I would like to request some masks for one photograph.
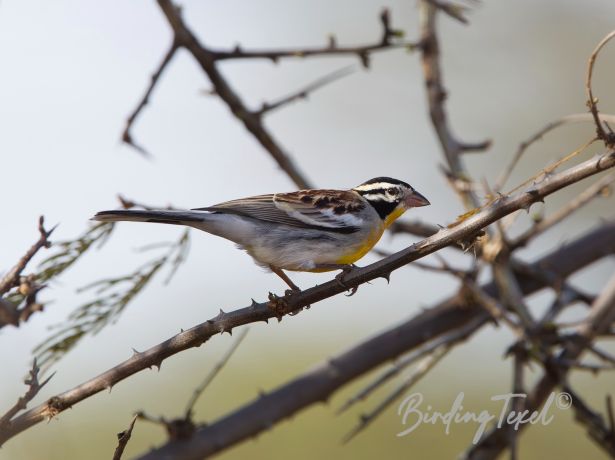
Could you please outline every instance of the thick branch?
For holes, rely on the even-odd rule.
[[[324,402],[339,388],[363,374],[392,359],[440,336],[475,322],[477,330],[489,320],[489,316],[479,305],[468,305],[462,296],[455,296],[405,322],[356,345],[272,391],[259,397],[213,423],[198,430],[191,440],[180,443],[170,443],[143,456],[142,460],[156,460],[176,457],[185,459],[198,458],[213,454],[269,429],[276,423],[315,403]],[[615,254],[615,222],[610,222],[557,250],[531,265],[532,271],[550,271],[552,277],[564,278],[601,258],[606,254]],[[547,279],[534,277],[525,272],[518,275],[524,294],[528,295],[550,285]],[[482,287],[484,291],[493,296],[497,295],[496,283],[492,282]]]
[[[420,17],[422,60],[422,64],[431,120],[439,140],[450,171],[453,187],[462,198],[467,209],[477,208],[478,200],[466,184],[461,184],[468,179],[460,156],[465,152],[472,151],[482,151],[490,147],[490,141],[486,141],[476,144],[465,144],[458,141],[452,134],[445,109],[445,102],[447,94],[443,84],[440,63],[440,50],[436,30],[436,19],[437,7],[431,2],[423,0],[421,4]]]
[[[547,177],[527,190],[512,196],[499,198],[471,217],[424,240],[373,264],[352,271],[344,277],[344,287],[336,279],[281,299],[280,304],[274,310],[268,302],[259,303],[227,313],[222,312],[216,317],[179,334],[172,338],[144,352],[135,355],[117,366],[66,392],[53,397],[45,403],[18,417],[9,429],[0,433],[0,444],[18,433],[47,418],[54,416],[81,401],[148,367],[159,366],[163,360],[183,350],[200,345],[217,333],[230,332],[235,327],[258,321],[265,321],[273,317],[280,318],[286,314],[300,311],[303,307],[313,304],[380,277],[388,278],[392,271],[476,233],[483,228],[510,213],[527,208],[533,203],[567,186],[615,165],[615,152],[608,152],[564,171]],[[434,337],[425,329],[423,337]]]
[[[272,156],[278,164],[288,175],[299,188],[310,188],[310,184],[305,176],[301,173],[296,165],[281,148],[263,124],[260,116],[256,113],[249,110],[237,94],[230,86],[219,70],[216,64],[217,58],[214,53],[202,45],[184,23],[179,10],[170,0],[157,0],[160,6],[174,32],[174,42],[178,46],[186,48],[194,57],[210,80],[216,93],[227,105],[235,117],[242,121],[246,128]]]

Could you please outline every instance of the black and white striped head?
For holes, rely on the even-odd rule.
[[[409,208],[429,205],[431,203],[427,199],[407,183],[399,180],[387,177],[377,177],[366,182],[352,189],[361,195],[367,202],[371,204],[379,215],[385,222],[387,226]]]

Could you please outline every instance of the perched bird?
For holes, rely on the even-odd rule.
[[[190,210],[120,210],[100,211],[92,219],[103,222],[132,221],[186,225],[231,240],[253,257],[257,264],[269,269],[280,277],[293,290],[300,290],[282,270],[317,272],[336,270],[347,270],[376,244],[388,226],[410,208],[429,205],[429,201],[405,182],[387,177],[377,177],[349,190],[308,189],[294,192],[263,195],[229,201],[212,206]]]

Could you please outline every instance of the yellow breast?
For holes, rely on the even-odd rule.
[[[402,215],[405,211],[404,207],[399,207],[386,217],[382,225],[380,225],[375,229],[369,235],[360,245],[349,248],[349,251],[334,262],[337,264],[346,265],[352,264],[360,259],[368,253],[380,239],[385,229],[389,227],[394,221]],[[308,270],[312,272],[319,272],[332,271],[328,269],[318,269],[314,270]]]
[[[351,252],[345,255],[336,262],[340,264],[352,264],[367,254],[380,239],[385,229],[389,227],[394,221],[402,215],[405,211],[404,207],[399,207],[386,217],[383,226],[373,231],[360,247],[356,248]]]
[[[398,206],[394,211],[385,218],[384,225],[384,229],[388,228],[391,224],[405,212],[405,211],[404,207]]]

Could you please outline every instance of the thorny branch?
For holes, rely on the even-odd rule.
[[[465,170],[461,156],[465,152],[487,150],[491,144],[490,140],[474,144],[468,144],[458,141],[453,135],[450,128],[445,108],[447,93],[443,84],[440,62],[440,49],[436,29],[436,13],[437,7],[432,2],[423,0],[420,3],[420,17],[422,65],[431,120],[439,140],[449,169],[448,173],[452,187],[461,197],[467,210],[478,207],[478,200],[468,182],[468,176]]]
[[[43,306],[37,300],[37,293],[46,286],[40,283],[37,275],[22,276],[23,271],[31,260],[38,252],[42,248],[49,248],[51,245],[49,238],[56,227],[49,230],[44,229],[44,217],[40,216],[38,224],[39,238],[21,258],[17,263],[5,276],[0,279],[0,329],[7,325],[11,325],[17,327],[23,322],[27,321],[34,312],[43,310]],[[15,288],[17,288],[15,292],[10,292]]]
[[[88,334],[95,334],[119,317],[127,306],[150,282],[161,270],[168,267],[168,273],[164,283],[169,282],[179,267],[187,257],[190,245],[190,230],[184,229],[176,242],[167,242],[146,247],[140,250],[162,249],[166,250],[130,273],[99,280],[80,288],[78,292],[94,292],[94,298],[77,307],[69,316],[67,320],[53,327],[54,332],[37,346],[34,351],[41,364],[48,367],[60,359]],[[45,260],[42,265],[45,276],[54,278],[71,266],[91,247],[97,242],[101,247],[106,241],[114,227],[114,223],[97,223],[76,240],[58,243],[59,252]],[[119,196],[120,201],[126,209],[137,206],[147,209],[151,207]]]
[[[392,28],[388,9],[384,9],[379,17],[382,27],[381,38],[373,43],[356,46],[339,46],[334,36],[330,36],[328,45],[323,47],[274,50],[252,50],[246,51],[237,45],[232,51],[210,50],[215,60],[242,59],[268,59],[276,63],[283,58],[303,58],[319,56],[333,56],[354,55],[358,57],[364,67],[369,67],[369,58],[372,53],[390,49],[402,49],[413,50],[421,46],[417,43],[408,41],[396,41],[403,36],[403,32]]]
[[[248,328],[242,330],[240,334],[227,351],[213,367],[198,387],[194,390],[192,395],[187,404],[183,417],[175,418],[170,420],[163,417],[153,417],[142,411],[137,412],[137,417],[141,419],[164,427],[170,441],[182,440],[189,439],[194,433],[197,428],[205,424],[198,424],[194,422],[194,407],[196,403],[206,389],[228,362],[248,333]]]
[[[611,193],[608,188],[615,180],[615,174],[612,173],[600,179],[578,195],[566,205],[556,212],[543,219],[538,220],[531,228],[508,243],[509,250],[511,251],[519,247],[525,246],[528,242],[568,217],[577,210],[588,203],[595,198],[600,196],[607,195]]]
[[[607,152],[561,172],[544,178],[542,182],[512,196],[503,196],[472,216],[449,228],[443,229],[435,235],[368,266],[353,270],[345,276],[343,287],[336,279],[284,298],[279,298],[277,302],[254,303],[250,306],[227,313],[221,311],[217,317],[194,327],[144,352],[136,354],[124,362],[83,384],[51,398],[45,403],[29,411],[18,418],[10,429],[0,434],[1,443],[38,422],[56,415],[79,402],[150,366],[160,366],[164,359],[188,348],[200,345],[216,334],[230,332],[235,327],[258,321],[265,321],[273,317],[280,319],[287,314],[300,311],[303,307],[313,304],[380,277],[388,278],[391,272],[427,255],[453,244],[458,240],[465,238],[510,213],[527,208],[534,202],[541,201],[547,196],[571,184],[615,166],[615,152]]]
[[[192,418],[194,407],[199,398],[210,384],[224,367],[243,341],[248,333],[248,328],[242,330],[240,334],[232,345],[217,363],[199,386],[195,390],[187,405],[184,417],[188,419]]]
[[[170,443],[143,458],[162,458],[170,454],[196,458],[219,451],[266,428],[314,402],[326,400],[338,387],[390,359],[409,353],[351,401],[358,401],[406,366],[427,355],[417,371],[360,423],[353,435],[369,423],[454,346],[477,330],[492,317],[505,320],[521,339],[514,351],[514,392],[522,392],[524,367],[527,359],[523,345],[540,339],[535,336],[569,303],[589,299],[566,284],[565,276],[614,250],[613,222],[592,233],[592,240],[581,239],[531,266],[518,263],[509,254],[598,195],[613,178],[609,175],[587,189],[578,198],[513,241],[507,241],[502,225],[495,234],[505,257],[499,258],[501,273],[493,260],[495,280],[484,287],[464,278],[464,289],[454,298],[342,354],[210,426],[192,427],[185,436],[170,438],[187,440],[181,444]],[[421,49],[430,114],[448,164],[447,178],[471,211],[445,230],[418,223],[395,225],[394,230],[405,230],[427,239],[345,277],[343,286],[352,288],[378,277],[387,278],[393,270],[456,242],[476,240],[477,232],[506,215],[529,206],[561,188],[615,165],[615,153],[609,152],[556,175],[551,174],[554,168],[584,149],[579,150],[555,165],[532,185],[513,195],[495,197],[481,208],[473,191],[474,185],[465,171],[461,157],[462,153],[487,149],[491,143],[463,144],[452,135],[445,110],[446,91],[442,81],[435,18],[437,9],[465,23],[465,7],[442,0],[421,0],[421,43],[398,42],[401,33],[391,27],[387,10],[381,15],[382,37],[377,43],[355,47],[339,47],[333,37],[326,48],[287,50],[244,51],[238,46],[232,51],[213,50],[201,44],[183,22],[179,10],[169,0],[157,0],[173,30],[174,39],[139,104],[127,120],[122,139],[142,153],[148,153],[132,140],[131,127],[148,102],[157,82],[179,48],[185,48],[194,56],[213,85],[214,91],[300,188],[308,188],[308,182],[261,122],[264,115],[298,99],[346,74],[345,69],[324,77],[293,94],[255,110],[249,110],[219,72],[217,62],[229,59],[279,58],[355,54],[367,68],[371,52],[394,48]],[[198,346],[216,334],[230,331],[240,325],[299,312],[302,308],[342,292],[344,287],[333,281],[289,297],[270,296],[271,302],[258,303],[229,313],[220,312],[218,316],[133,357],[110,370],[18,416],[49,378],[39,385],[37,362],[30,371],[29,390],[0,420],[0,443],[46,418],[50,418],[73,405],[147,367],[160,366],[164,359],[189,347]],[[600,369],[577,361],[586,348],[608,362],[614,358],[590,345],[596,336],[612,333],[611,325],[615,319],[615,279],[593,303],[591,313],[578,329],[574,340],[565,340],[555,332],[549,338],[563,345],[563,351],[555,358],[538,343],[546,374],[534,389],[526,408],[538,407],[555,385],[571,390],[564,379],[571,368]],[[593,66],[600,49],[614,36],[612,32],[596,47],[589,61],[586,85],[590,114],[569,116],[553,122],[522,145],[495,188],[498,192],[529,145],[550,130],[567,122],[585,121],[590,115],[596,126],[597,135],[610,150],[615,144],[615,134],[605,122],[612,116],[599,114],[591,86]],[[615,455],[615,435],[612,405],[607,399],[608,426],[577,396],[575,410],[592,435],[610,455]],[[547,285],[559,290],[554,307],[538,322],[509,320],[512,311],[524,319],[517,306],[525,307],[523,296]],[[492,458],[508,446],[514,459],[517,455],[517,432],[494,431],[468,455],[472,458]],[[85,247],[68,247],[65,253],[52,257],[49,278],[69,267],[94,242],[107,237],[113,226],[101,228]],[[41,217],[40,230],[44,245],[30,251],[0,282],[0,296],[23,283],[19,275],[33,255],[47,243]],[[196,391],[182,420],[191,422],[193,404],[236,347],[232,349]],[[121,433],[114,458],[120,458],[134,428],[135,417],[126,431]],[[102,291],[125,281],[127,277],[104,281]],[[8,304],[0,298],[0,329]],[[160,267],[145,271],[143,286]],[[81,308],[78,318],[86,318],[89,313]],[[555,259],[560,262],[545,270]]]
[[[597,137],[602,140],[607,148],[615,145],[615,133],[610,128],[608,133],[604,130],[603,122],[600,118],[597,106],[598,99],[594,97],[592,89],[592,82],[593,68],[598,55],[600,51],[615,35],[615,31],[612,31],[599,43],[592,53],[589,59],[586,80],[586,89],[588,97],[587,103],[595,123]]]
[[[607,331],[615,320],[615,276],[613,276],[603,291],[595,301],[586,320],[577,328],[575,340],[566,342],[564,348],[556,358],[548,359],[545,363],[545,373],[529,394],[522,410],[532,411],[538,409],[556,386],[564,383],[571,363],[577,361],[591,344],[594,338]],[[469,460],[479,460],[495,459],[508,445],[505,431],[493,429],[483,437],[479,443],[467,452],[465,458]],[[615,450],[612,450],[613,445],[606,444],[599,444],[612,454]],[[527,425],[520,425],[521,430]]]
[[[476,305],[467,302],[465,297],[456,295],[402,323],[367,340],[333,357],[267,394],[260,394],[257,398],[198,431],[192,439],[182,444],[168,444],[140,458],[150,460],[156,460],[180,455],[184,458],[199,458],[213,454],[269,429],[276,423],[315,403],[327,402],[334,392],[348,382],[386,362],[462,327],[475,321],[475,331],[488,322],[490,316]],[[550,285],[553,278],[564,279],[574,272],[609,254],[615,254],[615,222],[611,222],[606,228],[599,228],[537,261],[527,270],[518,275],[524,294],[528,295]],[[484,286],[484,291],[491,295],[497,295],[496,283],[492,282]],[[547,272],[551,275],[545,278],[532,276],[535,271]]]
[[[131,134],[133,124],[148,102],[149,98],[163,71],[167,66],[178,49],[184,48],[191,53],[208,77],[213,87],[212,93],[220,97],[234,115],[269,153],[280,167],[299,188],[310,188],[310,183],[294,162],[283,149],[264,124],[262,119],[264,115],[293,101],[307,96],[307,94],[339,78],[344,72],[340,72],[324,77],[300,91],[273,104],[265,105],[260,110],[250,110],[219,71],[219,62],[230,59],[244,59],[265,58],[276,62],[279,58],[298,57],[348,55],[357,55],[364,67],[368,67],[371,53],[382,50],[399,48],[414,49],[417,44],[396,40],[403,34],[391,27],[388,9],[381,13],[382,33],[381,39],[372,44],[350,47],[339,47],[332,37],[328,46],[321,48],[278,50],[245,51],[238,46],[231,51],[214,50],[201,43],[183,21],[180,9],[169,0],[157,0],[173,31],[174,36],[170,47],[153,76],[151,82],[142,99],[128,119],[122,137],[123,141],[132,146],[142,153],[147,153],[144,148],[136,144]]]
[[[0,419],[0,433],[11,425],[13,418],[20,412],[26,409],[27,405],[50,380],[54,375],[53,373],[42,382],[39,382],[39,375],[40,369],[37,363],[36,359],[34,359],[32,367],[29,373],[29,377],[23,382],[29,387],[24,396],[20,397],[13,407],[10,408]]]
[[[593,121],[592,114],[573,114],[562,117],[549,123],[521,143],[509,163],[496,181],[494,188],[496,192],[500,192],[510,177],[510,176],[522,157],[531,145],[540,140],[549,132],[559,127],[572,123],[590,122]],[[603,114],[601,117],[603,121],[615,123],[615,115],[607,114]]]

